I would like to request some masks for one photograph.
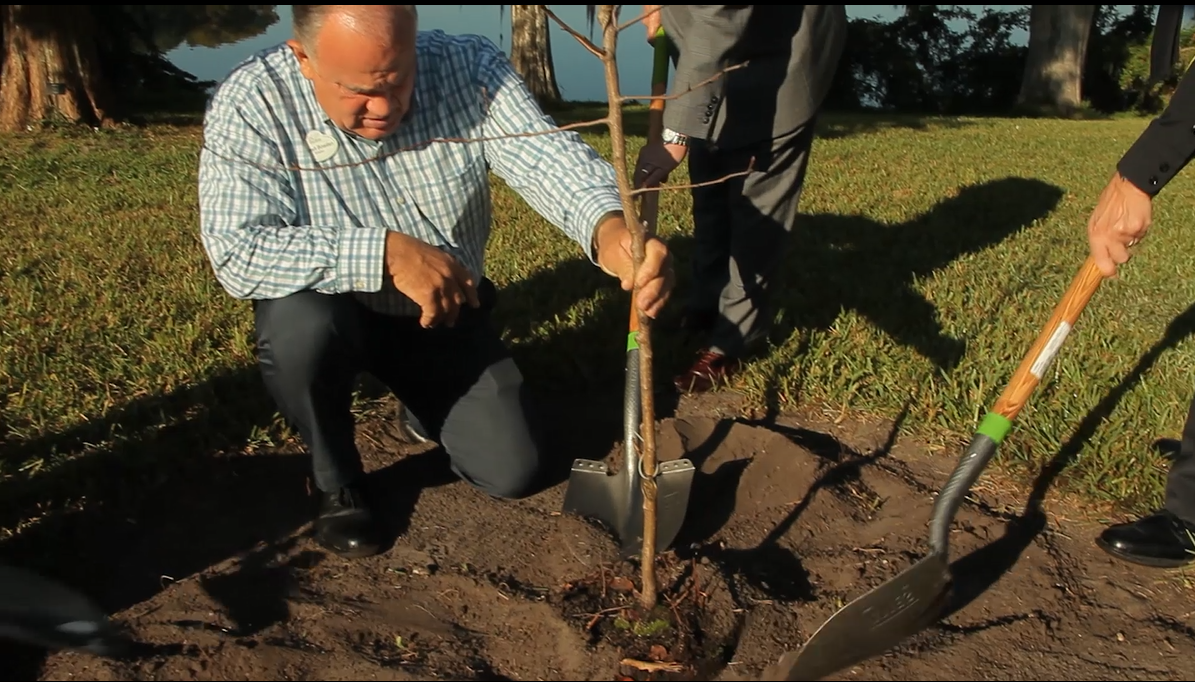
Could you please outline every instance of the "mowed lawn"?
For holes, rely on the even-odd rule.
[[[995,400],[1086,256],[1086,217],[1120,154],[1147,123],[1144,119],[1074,122],[1035,120],[930,120],[827,116],[814,152],[799,226],[788,258],[776,344],[737,384],[756,405],[786,409],[803,402],[891,417],[907,408],[903,430],[955,451]],[[195,186],[199,128],[165,127],[4,137],[0,146],[0,304],[0,527],[11,531],[57,504],[138,491],[182,462],[221,449],[245,449],[287,438],[253,364],[251,309],[226,295],[213,278],[199,241]],[[1175,180],[1156,204],[1154,230],[1118,280],[1103,284],[1039,390],[1018,418],[995,466],[1037,466],[1064,453],[1073,457],[1065,485],[1139,511],[1159,502],[1166,465],[1149,447],[1155,438],[1177,436],[1193,389],[1195,312],[1195,174]],[[499,315],[530,379],[545,390],[581,390],[592,384],[620,381],[628,296],[581,258],[575,246],[499,182],[488,275],[502,287]],[[685,190],[663,195],[660,228],[681,260],[681,286],[686,287],[690,200]],[[690,358],[677,340],[659,336],[659,382]],[[643,109],[629,112],[633,155],[642,141]],[[608,156],[609,138],[599,129],[585,138]],[[559,118],[585,118],[583,107]]]

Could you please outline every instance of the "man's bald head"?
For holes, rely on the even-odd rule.
[[[331,119],[342,128],[369,139],[380,139],[395,130],[409,109],[416,71],[417,16],[415,6],[391,5],[294,5],[293,10],[294,38],[288,41],[303,74],[313,85],[315,95]]]
[[[337,29],[360,34],[364,38],[372,41],[391,42],[415,28],[417,21],[416,5],[292,5],[292,24],[295,37],[311,55],[316,51],[320,31],[327,23],[334,22]]]

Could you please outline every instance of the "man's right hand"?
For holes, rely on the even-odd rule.
[[[450,327],[455,324],[461,306],[467,303],[475,309],[480,306],[476,285],[470,272],[453,256],[420,240],[392,230],[386,235],[385,250],[385,268],[395,287],[419,305],[422,311],[420,323],[424,328],[431,328],[443,323]]]
[[[1130,257],[1128,248],[1137,244],[1145,235],[1152,222],[1152,200],[1150,196],[1124,178],[1117,171],[1103,190],[1089,219],[1087,229],[1091,256],[1106,278],[1115,276],[1118,265],[1126,263]]]

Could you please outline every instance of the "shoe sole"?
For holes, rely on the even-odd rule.
[[[1156,568],[1178,568],[1186,566],[1195,561],[1195,554],[1187,559],[1170,559],[1145,557],[1124,552],[1097,537],[1095,544],[1111,556],[1135,564]]]
[[[375,556],[381,552],[381,546],[369,546],[353,550],[344,550],[329,545],[315,538],[313,538],[318,546],[328,552],[340,557],[347,559],[361,559]]]

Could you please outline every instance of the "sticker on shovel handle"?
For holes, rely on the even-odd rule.
[[[1030,368],[1030,373],[1040,381],[1054,360],[1072,328],[1070,324],[1062,320],[1049,339]]]

